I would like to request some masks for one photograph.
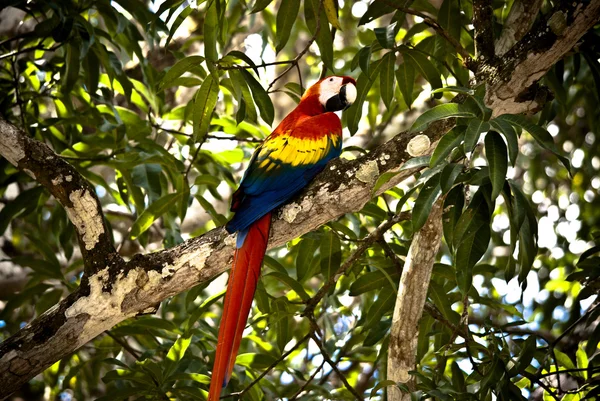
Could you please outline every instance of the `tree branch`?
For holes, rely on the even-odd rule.
[[[437,253],[441,244],[442,228],[443,197],[440,197],[433,206],[425,225],[414,235],[402,273],[393,316],[388,350],[387,373],[387,379],[407,384],[410,391],[416,390],[414,379],[410,376],[409,371],[415,370],[419,321],[423,313],[430,279]],[[388,397],[389,401],[402,401],[411,399],[409,394],[405,394],[397,387],[389,387]]]
[[[475,56],[478,62],[485,62],[494,59],[494,48],[493,19],[493,10],[491,0],[473,0],[473,19],[475,46]]]
[[[529,31],[541,7],[543,0],[515,0],[510,10],[508,17],[504,23],[502,32],[500,37],[495,44],[495,52],[496,56],[502,56]]]
[[[506,113],[515,114],[538,111],[546,101],[548,93],[546,89],[539,90],[533,85],[538,80],[577,43],[580,38],[600,20],[600,0],[592,0],[588,2],[560,2],[547,21],[543,20],[538,21],[530,31],[501,58],[497,58],[494,62],[479,69],[480,74],[485,76],[487,83],[485,102],[487,106],[493,110],[493,117]]]
[[[71,222],[75,226],[84,262],[85,273],[87,277],[109,265],[117,266],[122,264],[122,259],[117,253],[111,241],[108,229],[105,223],[101,206],[93,187],[74,167],[58,156],[46,145],[29,137],[15,126],[7,122],[0,115],[0,154],[21,170],[25,172],[41,184],[63,205]]]

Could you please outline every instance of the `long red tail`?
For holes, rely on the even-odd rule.
[[[250,309],[260,272],[261,267],[266,250],[271,222],[271,213],[268,213],[250,226],[242,245],[235,252],[232,270],[225,297],[223,315],[220,325],[216,354],[213,369],[208,401],[215,401],[219,399],[222,388],[226,386],[230,378]],[[238,236],[244,234],[238,232]]]

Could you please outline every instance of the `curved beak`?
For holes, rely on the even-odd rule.
[[[349,82],[341,86],[340,91],[335,95],[328,99],[325,107],[328,112],[333,112],[347,109],[349,107],[353,104],[356,99],[357,93],[356,87],[353,82]]]

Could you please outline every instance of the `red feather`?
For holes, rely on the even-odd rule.
[[[266,250],[271,222],[271,213],[268,213],[250,226],[249,230],[242,247],[235,251],[232,270],[225,297],[223,314],[218,337],[217,348],[213,370],[213,375],[210,387],[208,401],[218,401],[222,389],[230,379],[246,322],[251,306],[259,276],[262,263]]]

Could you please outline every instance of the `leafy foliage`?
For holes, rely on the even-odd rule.
[[[600,329],[597,303],[600,217],[598,136],[600,83],[598,31],[592,31],[540,81],[556,95],[537,116],[493,115],[484,103],[485,87],[468,87],[472,74],[454,43],[432,30],[415,12],[429,16],[469,54],[474,54],[471,1],[443,0],[437,7],[424,0],[349,2],[307,0],[199,1],[193,6],[186,1],[14,1],[0,8],[14,12],[23,24],[0,33],[0,114],[73,164],[96,188],[117,246],[125,257],[177,244],[227,222],[227,203],[254,148],[301,97],[310,79],[333,73],[357,76],[357,102],[342,116],[353,138],[342,157],[355,158],[401,130],[420,131],[439,119],[456,119],[455,127],[440,140],[431,158],[412,159],[403,168],[419,167],[414,181],[403,183],[372,199],[360,212],[349,214],[268,254],[229,392],[244,391],[244,399],[355,399],[353,392],[384,400],[388,385],[385,366],[391,319],[400,275],[414,232],[424,224],[435,200],[444,195],[443,246],[429,286],[427,313],[421,318],[413,399],[551,399],[576,400],[597,397]],[[33,380],[22,392],[50,393],[52,399],[204,399],[210,378],[208,361],[213,358],[223,293],[217,283],[184,292],[161,304],[157,315],[126,320]],[[0,339],[6,338],[77,288],[83,267],[75,233],[63,208],[36,182],[2,158],[0,162],[0,191],[3,264],[26,275],[22,288],[1,297]],[[413,213],[357,254],[363,239],[395,213]],[[495,29],[501,30],[513,2],[494,1]],[[331,279],[333,284],[310,316],[305,308]],[[337,279],[335,273],[346,264],[347,272]],[[377,189],[393,176],[381,176]],[[323,336],[313,333],[315,321]]]

